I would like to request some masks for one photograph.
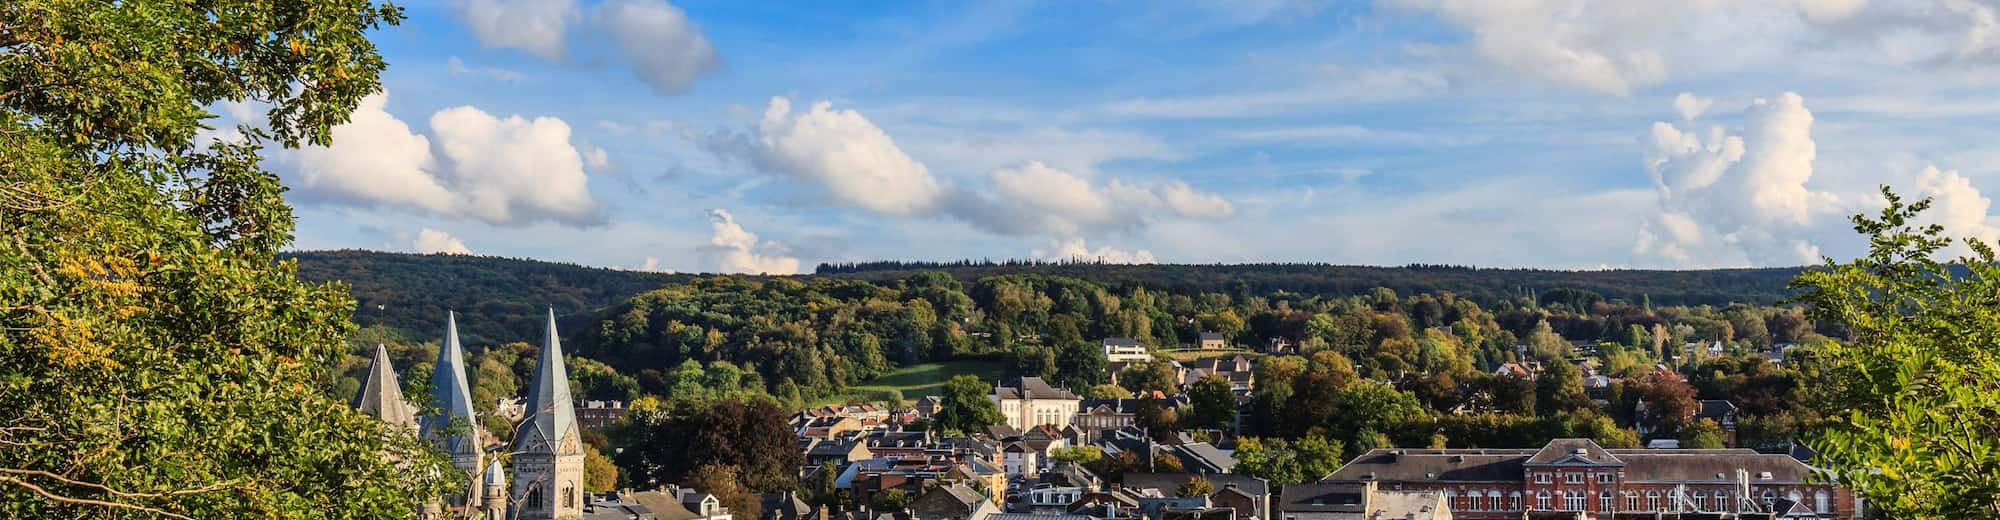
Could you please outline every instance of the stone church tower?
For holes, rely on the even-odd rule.
[[[488,463],[485,475],[483,497],[483,509],[480,518],[487,520],[512,520],[508,515],[508,489],[505,474],[502,467],[501,461],[496,458]]]
[[[430,381],[432,402],[438,409],[423,416],[420,424],[423,437],[432,441],[449,456],[453,466],[460,472],[457,476],[464,479],[466,493],[446,498],[445,513],[456,517],[454,511],[478,511],[483,498],[484,444],[483,430],[476,416],[469,390],[463,352],[456,329],[455,312],[448,315],[446,332]]]
[[[566,519],[581,519],[584,505],[584,452],[552,309],[548,316],[533,383],[526,398],[526,419],[517,429],[512,455],[514,509],[521,520]]]
[[[405,400],[402,393],[398,376],[392,366],[385,346],[378,343],[370,363],[366,376],[359,391],[351,403],[354,408],[406,432],[415,432],[417,425],[415,407]]]

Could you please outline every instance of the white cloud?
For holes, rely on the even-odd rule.
[[[652,256],[647,256],[637,265],[631,268],[633,270],[645,272],[664,273],[673,274],[675,271],[671,269],[663,269],[659,258]]]
[[[458,212],[497,224],[542,218],[584,225],[596,221],[598,208],[588,189],[581,156],[570,142],[571,130],[562,119],[551,117],[525,118],[515,115],[500,119],[468,105],[442,110],[433,115],[430,123],[444,157],[452,164],[451,177],[460,201]]]
[[[759,242],[757,235],[741,227],[727,210],[717,208],[708,211],[713,230],[706,250],[712,267],[718,272],[728,273],[769,274],[781,275],[799,273],[800,259],[783,255],[783,246],[772,242]]]
[[[1839,212],[1839,196],[1807,188],[1818,147],[1811,136],[1812,116],[1799,95],[1788,92],[1774,100],[1757,99],[1744,113],[1745,127],[1740,135],[1713,126],[1703,135],[1662,122],[1654,123],[1645,142],[1645,167],[1659,194],[1660,210],[1641,230],[1634,251],[1640,255],[1662,258],[1681,265],[1794,265],[1818,261],[1818,249],[1806,232],[1819,223],[1817,217]]]
[[[456,0],[453,4],[455,14],[463,21],[482,44],[491,47],[520,49],[545,59],[556,60],[563,58],[565,51],[564,42],[568,26],[580,16],[574,0]]]
[[[293,184],[305,202],[321,201],[358,206],[389,206],[511,225],[550,220],[579,226],[599,222],[599,207],[589,191],[580,153],[571,143],[569,126],[558,118],[494,117],[475,107],[463,106],[438,111],[430,118],[431,136],[420,135],[385,110],[387,94],[364,97],[348,123],[333,127],[330,147],[304,146],[291,154],[297,166]]]
[[[1674,97],[1673,104],[1674,110],[1680,117],[1682,121],[1693,121],[1713,105],[1714,100],[1710,98],[1697,96],[1687,92],[1683,92]]]
[[[419,254],[436,254],[469,255],[473,252],[459,239],[446,232],[433,229],[427,227],[421,229],[411,243],[411,248]]]
[[[806,112],[792,116],[790,100],[784,97],[773,97],[757,127],[762,158],[784,173],[819,183],[835,202],[878,213],[901,216],[926,214],[933,210],[945,190],[924,165],[903,152],[888,135],[856,110],[833,110],[830,102],[822,101],[813,104]]]
[[[447,72],[453,76],[461,76],[488,79],[505,82],[518,82],[526,78],[519,72],[497,67],[467,65],[459,56],[451,56],[447,62]]]
[[[1152,252],[1143,249],[1127,251],[1106,246],[1091,250],[1081,238],[1052,241],[1049,249],[1036,249],[1031,252],[1031,257],[1039,259],[1088,261],[1115,264],[1147,264],[1158,263]]]
[[[1918,218],[1918,224],[1936,224],[1941,226],[1947,236],[1957,239],[1975,238],[1993,246],[2000,241],[2000,229],[1991,224],[1989,214],[1992,201],[1973,186],[1970,179],[1962,176],[1956,171],[1941,171],[1934,166],[1928,165],[1916,175],[1915,195],[1932,199],[1932,206]],[[1961,243],[1953,246],[1951,254],[1969,254],[1970,248]]]
[[[613,0],[598,7],[597,17],[621,51],[632,64],[635,74],[660,93],[672,95],[686,92],[697,78],[718,68],[721,62],[713,46],[682,9],[662,0]]]
[[[1531,0],[1504,2],[1485,0],[1388,0],[1404,7],[1428,11],[1468,31],[1472,49],[1485,59],[1512,70],[1541,76],[1552,81],[1616,95],[1626,95],[1637,87],[1657,83],[1667,76],[1667,64],[1653,37],[1683,14],[1681,4],[1698,4],[1703,2],[1595,2],[1576,0]]]

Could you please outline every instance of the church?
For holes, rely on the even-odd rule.
[[[353,406],[396,427],[413,430],[443,451],[463,478],[466,491],[426,510],[431,517],[534,520],[582,518],[584,503],[584,452],[568,377],[553,313],[550,309],[540,343],[535,374],[526,399],[526,416],[517,427],[514,442],[504,454],[488,452],[488,436],[479,425],[467,381],[466,357],[458,339],[455,313],[448,313],[445,333],[429,384],[434,410],[421,412],[405,400],[385,347],[378,345]]]

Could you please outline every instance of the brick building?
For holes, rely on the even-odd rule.
[[[1857,518],[1861,505],[1848,490],[1809,482],[1813,469],[1790,456],[1758,453],[1747,449],[1689,450],[1607,450],[1588,439],[1557,439],[1538,449],[1376,449],[1354,459],[1323,479],[1322,483],[1375,483],[1382,490],[1438,491],[1444,494],[1454,517],[1464,519],[1522,518],[1525,511],[1579,511],[1594,519],[1610,519],[1616,514],[1649,512],[1729,514],[1763,512],[1795,503],[1820,518]]]

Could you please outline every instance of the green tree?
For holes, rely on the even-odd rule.
[[[958,375],[949,380],[945,386],[939,411],[932,416],[933,428],[943,432],[971,433],[984,431],[987,426],[1003,423],[1005,418],[990,397],[993,391],[991,386],[973,375]]]
[[[330,396],[328,375],[346,354],[353,302],[343,286],[304,284],[291,261],[276,261],[278,251],[291,242],[294,220],[277,176],[260,168],[263,145],[323,144],[363,97],[376,92],[384,63],[366,33],[402,19],[400,9],[363,0],[328,2],[290,0],[128,1],[17,0],[0,8],[0,238],[0,430],[0,518],[403,518],[447,490],[450,470],[426,444],[345,406],[348,396]],[[237,128],[240,138],[197,142],[210,106],[235,102],[267,108],[268,129]]]
[[[1703,418],[1695,421],[1679,432],[1680,447],[1687,449],[1718,449],[1727,447],[1723,431],[1720,426],[1710,419]]]
[[[869,505],[872,510],[879,513],[887,513],[907,510],[915,500],[907,492],[900,488],[892,488],[873,494],[870,498]]]
[[[1202,428],[1225,428],[1233,422],[1236,410],[1236,399],[1229,382],[1220,376],[1208,375],[1195,382],[1187,392],[1192,408],[1187,426]]]
[[[1136,425],[1145,430],[1154,438],[1163,440],[1171,438],[1180,429],[1180,420],[1177,408],[1162,400],[1149,395],[1142,398],[1136,408],[1134,421]]]
[[[1097,463],[1103,456],[1101,449],[1093,445],[1079,445],[1055,449],[1051,455],[1053,460],[1087,466]]]
[[[1107,362],[1101,346],[1081,341],[1074,341],[1065,344],[1061,347],[1056,357],[1057,382],[1066,388],[1085,389],[1094,386],[1106,380]]]
[[[1809,354],[1819,374],[1811,390],[1814,406],[1828,415],[1832,424],[1807,436],[1807,444],[1822,454],[1819,465],[1891,518],[2000,518],[2000,397],[2000,299],[2000,262],[1989,243],[1966,239],[1971,254],[1950,265],[1936,259],[1952,242],[1940,226],[1919,224],[1930,200],[1907,204],[1885,187],[1882,192],[1889,204],[1876,217],[1854,216],[1855,229],[1870,240],[1868,255],[1845,263],[1829,261],[1820,268],[1806,271],[1792,282],[1813,321],[1842,324],[1850,331],[1852,342],[1821,344]]]

